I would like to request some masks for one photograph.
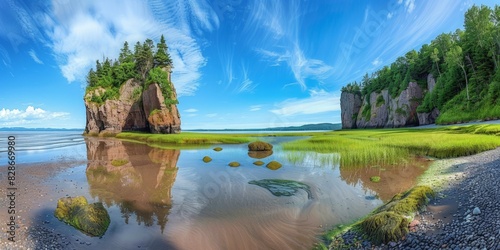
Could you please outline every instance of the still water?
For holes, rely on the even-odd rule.
[[[269,141],[275,146],[273,154],[259,159],[248,153],[247,145],[217,145],[224,149],[218,153],[211,148],[195,149],[162,149],[111,138],[84,138],[73,133],[58,134],[53,136],[44,135],[54,144],[63,146],[57,147],[26,139],[18,140],[21,148],[20,154],[26,156],[29,162],[57,160],[57,156],[76,159],[85,158],[86,164],[65,170],[53,177],[53,181],[61,186],[65,185],[78,187],[70,195],[84,195],[90,202],[102,202],[110,215],[111,222],[107,232],[102,238],[92,238],[59,221],[52,216],[48,220],[55,230],[64,235],[72,235],[90,243],[92,249],[215,249],[310,249],[324,230],[336,225],[349,223],[367,214],[395,194],[414,185],[416,177],[424,171],[425,167],[406,166],[394,167],[368,167],[364,169],[343,169],[318,160],[314,153],[300,161],[289,161],[279,145],[283,142],[298,139],[293,137],[280,137],[260,138]],[[252,184],[266,179],[290,181],[301,187],[286,195],[279,196],[271,191],[279,186],[266,187]],[[252,164],[257,160],[268,162],[275,160],[284,164],[281,168],[274,170]],[[381,183],[373,183],[368,180],[374,174],[382,177]],[[238,167],[227,166],[230,161],[237,161],[242,165]],[[203,156],[210,156],[213,160],[207,164],[202,161]],[[54,202],[53,207],[45,209],[52,212],[58,203]],[[31,138],[41,138],[43,135],[31,135]],[[122,161],[121,166],[116,166],[116,160]],[[55,201],[60,197],[53,197]]]

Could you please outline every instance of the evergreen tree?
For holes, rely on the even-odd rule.
[[[131,62],[133,61],[133,57],[132,53],[129,48],[128,43],[129,42],[125,41],[122,49],[121,50],[118,61],[120,63],[124,63]]]
[[[172,62],[168,53],[168,48],[165,40],[163,35],[161,35],[160,41],[157,45],[157,50],[154,56],[154,65],[157,66],[161,67],[168,66],[172,67]]]

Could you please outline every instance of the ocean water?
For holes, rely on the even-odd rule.
[[[18,164],[50,161],[70,157],[74,159],[84,160],[86,156],[85,142],[81,131],[0,131],[0,165],[7,165],[7,153],[9,136],[15,136],[15,143],[14,147],[16,155],[16,161]]]

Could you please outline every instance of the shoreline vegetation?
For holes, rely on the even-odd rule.
[[[417,187],[397,195],[390,201],[377,209],[365,217],[346,226],[337,226],[325,232],[322,237],[323,241],[317,244],[316,249],[324,249],[339,243],[334,240],[339,239],[339,235],[350,230],[357,230],[373,241],[379,243],[400,238],[408,232],[408,225],[413,219],[415,213],[433,197],[436,191],[441,189],[446,181],[446,174],[451,166],[450,159],[458,157],[471,155],[500,147],[500,124],[484,124],[480,125],[452,126],[424,129],[405,128],[393,129],[363,129],[322,132],[259,133],[251,134],[226,134],[192,133],[182,132],[178,134],[155,134],[132,132],[121,132],[116,138],[147,144],[156,147],[162,147],[208,146],[212,144],[239,144],[257,140],[258,137],[299,136],[309,136],[308,138],[282,144],[282,149],[293,158],[300,158],[308,152],[315,152],[329,158],[328,163],[335,164],[342,168],[356,168],[370,166],[398,165],[409,161],[414,157],[426,157],[430,160],[436,160],[420,178]],[[383,224],[386,231],[380,231],[370,237],[368,232],[374,225],[378,227]],[[332,162],[330,156],[334,155]],[[404,208],[402,213],[399,208]]]

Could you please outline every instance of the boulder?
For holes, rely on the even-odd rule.
[[[248,146],[249,151],[269,151],[273,149],[273,146],[270,144],[266,142],[260,141],[254,141],[256,142],[249,143]]]

